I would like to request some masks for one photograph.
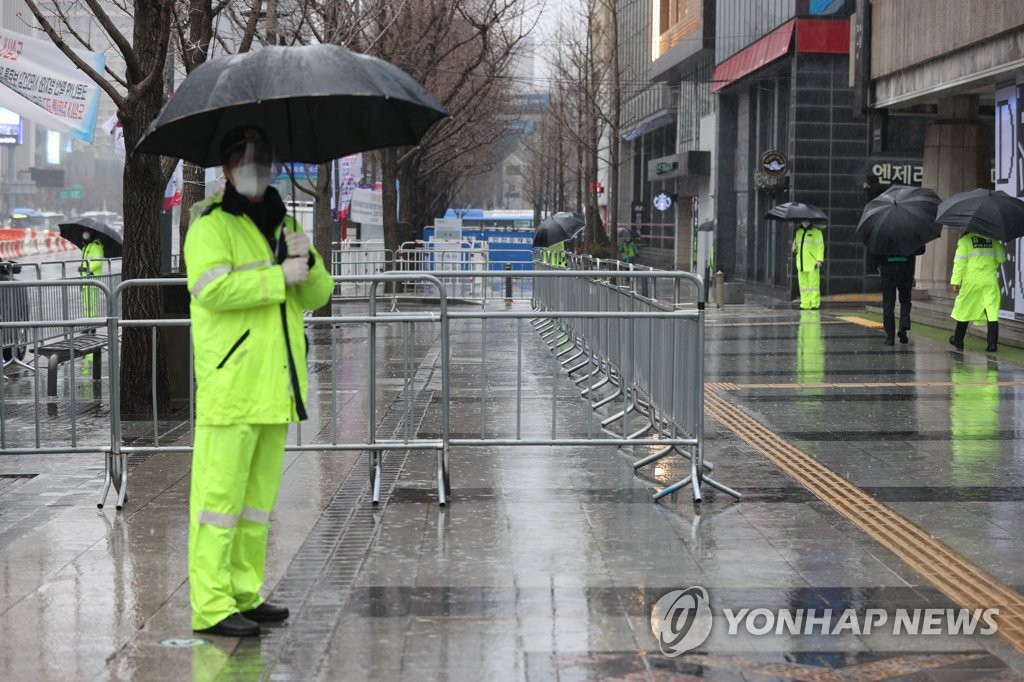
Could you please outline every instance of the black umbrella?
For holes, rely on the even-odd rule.
[[[557,213],[541,222],[534,234],[533,247],[549,247],[555,244],[569,240],[585,225],[583,218],[577,214],[564,212]]]
[[[709,232],[713,232],[715,228],[715,221],[704,221],[698,225],[697,230],[699,232],[704,231]]]
[[[894,185],[866,204],[855,233],[861,238],[870,253],[878,255],[911,255],[927,243],[937,238],[941,232],[941,225],[935,222],[936,213],[941,200],[931,188]]]
[[[619,227],[617,231],[617,241],[632,241],[636,239],[636,235],[634,233],[630,228],[624,227]]]
[[[976,189],[954,195],[939,205],[936,220],[940,225],[981,234],[1003,242],[1012,240],[1024,236],[1024,202],[1001,191],[984,189]]]
[[[89,217],[85,217],[71,222],[59,224],[60,235],[82,249],[87,242],[83,237],[83,231],[91,231],[93,239],[99,239],[104,246],[104,257],[109,258],[121,257],[123,252],[123,240],[122,235],[106,224]]]
[[[822,223],[827,222],[828,218],[825,213],[818,208],[812,205],[799,202],[787,202],[776,206],[767,212],[765,216],[766,219],[789,221],[796,221],[809,220],[816,223]]]
[[[258,126],[267,133],[279,161],[320,163],[361,151],[392,146],[417,144],[430,126],[449,114],[428,92],[405,72],[383,60],[349,51],[337,45],[321,44],[289,47],[268,47],[245,53],[221,57],[202,64],[188,75],[143,136],[134,151],[178,157],[208,167],[220,164],[218,144],[224,134],[237,126]]]

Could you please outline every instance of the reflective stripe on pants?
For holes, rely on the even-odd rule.
[[[204,629],[216,624],[233,613],[253,608],[261,603],[260,591],[264,578],[269,514],[275,503],[281,476],[284,449],[288,428],[287,424],[263,425],[196,426],[193,455],[190,500],[189,550],[189,574],[193,629]]]
[[[820,308],[820,272],[816,268],[808,271],[798,272],[798,281],[800,296],[800,305],[801,309],[815,309]]]

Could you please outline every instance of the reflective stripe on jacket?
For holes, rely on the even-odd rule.
[[[823,233],[817,226],[812,225],[806,228],[798,226],[795,233],[791,251],[795,254],[796,272],[805,272],[815,269],[815,263],[824,260],[825,248]]]
[[[950,283],[961,287],[954,304],[951,316],[958,321],[965,322],[977,320],[997,321],[1001,300],[998,278],[999,265],[1006,261],[1005,249],[1001,242],[978,234],[967,232],[958,240]]]
[[[299,421],[289,364],[289,351],[294,362],[300,396],[304,403],[307,390],[306,348],[302,311],[318,308],[329,301],[334,284],[315,248],[310,251],[314,261],[305,283],[286,288],[281,266],[276,264],[266,238],[248,216],[228,213],[217,204],[189,227],[184,252],[190,294],[196,392],[196,423],[200,425],[271,424]],[[287,343],[280,304],[286,303]],[[288,229],[299,230],[291,216],[283,220]]]

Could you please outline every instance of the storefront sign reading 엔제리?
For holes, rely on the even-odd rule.
[[[884,185],[891,184],[921,186],[923,179],[923,166],[906,163],[878,162],[871,165],[871,174],[877,178],[877,182]]]

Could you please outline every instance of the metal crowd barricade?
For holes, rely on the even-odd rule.
[[[10,319],[6,311],[0,319],[0,331],[6,336],[12,330],[23,330],[26,344],[26,361],[17,373],[5,373],[0,390],[0,448],[7,454],[69,454],[102,452],[111,447],[109,431],[99,439],[93,434],[80,437],[79,404],[89,401],[103,411],[111,399],[115,387],[108,382],[104,392],[102,382],[97,382],[98,371],[94,374],[91,394],[79,394],[77,363],[68,361],[71,388],[66,395],[68,422],[68,429],[47,427],[44,443],[43,424],[62,414],[62,407],[43,397],[42,380],[39,371],[30,371],[26,377],[23,369],[35,370],[38,359],[45,356],[45,343],[56,328],[73,344],[79,339],[95,345],[97,337],[88,332],[115,329],[116,319],[110,315],[110,289],[100,280],[75,280],[17,281],[0,281],[0,300],[7,301],[13,300],[28,304],[28,319]],[[106,307],[108,314],[103,317],[58,317],[63,313],[58,309],[33,307],[33,301],[65,298],[69,289],[77,289],[84,286],[95,289],[102,309]],[[31,414],[34,424],[33,431],[13,433],[8,429],[7,416],[12,410],[22,415]]]
[[[653,431],[659,435],[655,443],[664,446],[657,452],[634,463],[636,470],[676,451],[690,460],[690,475],[654,494],[656,500],[692,484],[695,503],[702,500],[701,482],[739,498],[739,494],[706,475],[714,467],[703,458],[704,324],[703,281],[691,273],[630,270],[586,270],[571,272],[540,265],[541,271],[556,272],[573,279],[552,286],[545,280],[538,281],[535,305],[547,317],[537,325],[558,358],[576,348],[577,354],[559,363],[570,376],[581,370],[591,370],[575,382],[589,384],[580,394],[589,397],[595,410],[621,397],[622,409],[600,421],[604,429],[619,421],[623,443],[650,444],[643,436]],[[660,289],[672,292],[670,304],[637,291],[658,292],[658,280],[665,280]],[[639,430],[629,433],[627,417],[635,412],[647,421]],[[681,304],[684,282],[692,288],[694,305]],[[598,401],[595,391],[609,384],[616,392]],[[637,285],[643,280],[652,280],[646,287]],[[583,361],[569,367],[575,359],[585,356]]]
[[[367,436],[363,440],[342,442],[334,419],[327,438],[304,443],[305,429],[300,425],[296,431],[297,442],[287,445],[288,451],[320,451],[365,450],[370,453],[370,479],[374,504],[380,501],[382,478],[382,452],[394,450],[436,450],[436,480],[439,504],[446,505],[450,492],[448,434],[448,365],[450,354],[448,347],[447,304],[443,287],[436,277],[421,273],[414,275],[393,273],[335,278],[336,284],[365,284],[368,288],[368,314],[305,318],[312,333],[328,335],[327,358],[316,357],[322,348],[316,345],[311,347],[310,362],[321,362],[329,367],[331,387],[340,386],[338,353],[341,329],[364,325],[368,330],[367,356],[364,365],[367,369]],[[437,327],[442,377],[442,437],[417,438],[411,430],[385,438],[378,437],[377,374],[377,328],[384,324],[405,326],[423,324]],[[123,508],[127,493],[127,459],[129,455],[162,452],[188,453],[192,448],[195,424],[194,392],[188,391],[187,414],[169,415],[161,412],[156,386],[152,387],[149,423],[135,421],[135,434],[125,434],[120,405],[120,348],[111,347],[111,447],[106,453],[105,479],[98,506],[103,507],[111,487],[117,491],[117,510]],[[438,290],[439,312],[397,314],[377,311],[377,288],[410,277],[422,284],[432,284]],[[190,320],[183,319],[135,320],[113,319],[112,324],[122,329],[144,329],[150,334],[152,376],[157,374],[158,329],[172,327],[189,330]],[[117,302],[130,287],[183,286],[180,279],[127,280],[115,289],[112,296]],[[191,337],[188,333],[188,386],[193,386]],[[338,391],[333,390],[330,397],[331,414],[339,414]],[[315,392],[310,391],[309,414],[317,414]]]
[[[690,458],[691,476],[657,494],[656,499],[691,482],[698,501],[702,482],[734,494],[705,475],[710,466],[703,461],[703,310],[700,278],[687,273],[619,272],[553,269],[532,270],[485,269],[469,271],[397,272],[336,277],[336,284],[366,287],[366,311],[305,319],[314,339],[309,353],[311,422],[294,431],[289,451],[368,451],[370,488],[374,503],[381,498],[383,456],[386,451],[433,451],[438,501],[445,505],[451,496],[450,453],[453,448],[599,445],[660,447],[661,451],[646,461],[678,451]],[[127,457],[134,453],[190,453],[195,425],[191,347],[188,318],[129,320],[120,315],[122,297],[133,287],[182,287],[182,279],[124,281],[112,289],[99,280],[0,282],[0,290],[24,288],[33,299],[33,288],[75,289],[88,285],[102,291],[107,317],[0,321],[2,331],[24,325],[37,345],[41,328],[60,326],[74,339],[85,328],[106,326],[110,342],[108,389],[96,399],[110,408],[109,438],[87,443],[75,442],[75,391],[71,391],[71,445],[43,443],[37,418],[34,439],[13,442],[0,429],[0,445],[12,453],[103,452],[106,458],[101,508],[112,486],[117,492],[117,507],[122,509],[127,495]],[[158,376],[159,335],[176,334],[181,364],[172,371],[187,375],[187,396],[163,405],[153,384],[147,418],[124,420],[121,410],[122,342],[148,333],[152,376]],[[489,300],[480,306],[451,308],[446,281],[459,291],[469,279],[503,287],[507,280],[530,279],[531,285],[515,281],[513,290],[531,292],[534,299]],[[345,431],[339,430],[340,396],[345,378],[341,352],[351,353],[365,376],[366,415],[345,404]],[[417,308],[399,313],[379,304],[386,287],[404,283],[431,293]],[[666,280],[653,288],[667,292],[681,303],[667,303],[638,295],[634,283],[641,278]],[[479,381],[479,402],[461,400],[452,408],[449,398],[451,385],[470,386]],[[541,338],[553,347],[549,366],[527,366],[527,350],[543,347]],[[561,417],[565,399],[574,395],[587,416],[583,421]],[[0,395],[0,422],[8,395],[31,398],[24,387],[4,386]],[[440,423],[430,419],[432,433],[420,433],[420,422],[428,409],[439,410]],[[479,417],[479,434],[465,430],[466,412]],[[399,419],[393,431],[382,431],[382,414]],[[452,409],[461,420],[458,439],[451,436]],[[366,333],[366,344],[342,344],[342,339]],[[516,405],[494,407],[494,390]],[[39,379],[35,377],[36,415],[40,414]],[[638,431],[629,421],[639,415],[647,424]],[[452,355],[460,357],[455,370],[469,374],[453,377]],[[353,423],[365,426],[365,438],[353,433]],[[393,363],[387,376],[381,376],[381,363]],[[384,333],[388,346],[382,349],[378,336]],[[452,349],[452,338],[468,347]],[[74,387],[76,366],[70,362]]]
[[[340,242],[335,242],[332,247],[331,260],[331,274],[335,277],[345,278],[378,274],[387,271],[394,261],[392,252],[384,248],[383,241],[375,240],[360,242],[347,240]],[[334,295],[335,299],[358,299],[367,297],[370,285],[366,282],[346,281],[337,283]]]

